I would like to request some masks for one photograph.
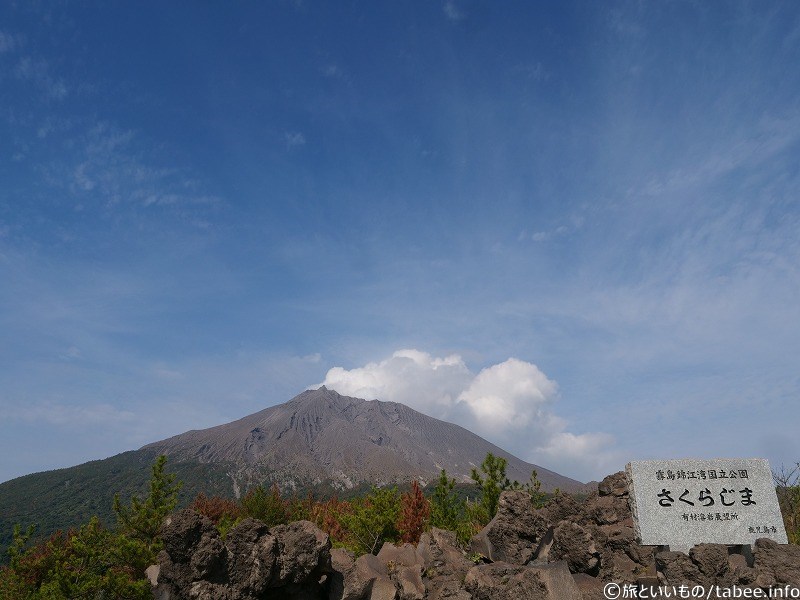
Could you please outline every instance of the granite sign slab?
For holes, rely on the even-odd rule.
[[[626,467],[636,536],[640,544],[647,545],[668,545],[670,549],[685,552],[697,543],[714,543],[730,545],[751,544],[758,538],[770,538],[779,543],[788,543],[769,464],[765,459],[683,459],[632,461]]]

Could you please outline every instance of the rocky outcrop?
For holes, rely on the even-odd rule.
[[[425,568],[424,573],[426,586],[429,600],[470,600],[470,594],[464,590],[463,583],[466,572],[475,564],[468,560],[464,553],[458,546],[454,533],[436,528],[432,528],[430,532],[423,534],[417,547]]]
[[[327,577],[332,573],[330,549],[331,545],[327,535],[310,522],[304,521],[270,528],[258,521],[247,519],[229,531],[224,542],[210,520],[188,508],[170,517],[162,528],[164,549],[159,555],[159,570],[154,595],[159,600],[253,600],[268,597],[292,599],[322,598]]]
[[[534,566],[513,565],[504,562],[475,566],[467,573],[464,584],[466,590],[477,600],[581,600],[582,597],[565,563],[560,562]]]
[[[501,494],[496,515],[485,528],[473,538],[470,545],[470,551],[494,562],[500,561],[524,565],[534,557],[548,529],[547,520],[533,507],[530,495],[523,491],[506,491]]]
[[[505,491],[501,495],[497,514],[487,526],[472,539],[466,551],[459,547],[454,533],[434,528],[422,535],[418,545],[385,543],[377,555],[356,556],[344,549],[331,549],[329,537],[308,521],[270,528],[249,518],[231,529],[223,541],[210,521],[189,509],[173,515],[163,527],[164,550],[148,573],[158,600],[206,599],[231,600],[281,599],[372,600],[499,600],[511,599],[572,600],[602,600],[606,583],[629,584],[639,589],[681,585],[728,588],[735,586],[766,588],[789,586],[800,587],[800,547],[779,544],[767,539],[757,540],[753,549],[715,544],[697,544],[688,554],[641,546],[635,540],[625,475],[619,472],[601,481],[596,492],[580,502],[567,495],[557,495],[545,508],[535,508],[527,492]]]
[[[753,551],[756,576],[756,584],[760,587],[766,587],[788,585],[800,588],[800,546],[786,545],[779,544],[772,540],[764,538],[756,541]]]

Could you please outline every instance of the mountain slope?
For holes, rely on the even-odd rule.
[[[344,396],[324,387],[306,391],[284,404],[271,407],[231,423],[199,431],[192,431],[149,445],[144,448],[182,460],[195,460],[202,463],[225,463],[238,465],[231,476],[236,486],[243,487],[266,478],[282,484],[303,485],[327,482],[344,490],[362,482],[383,484],[405,482],[415,478],[430,482],[443,469],[458,480],[468,481],[471,469],[480,465],[488,452],[507,458],[509,478],[527,482],[533,469],[537,470],[543,490],[550,491],[557,487],[565,491],[582,491],[583,484],[541,467],[526,463],[462,427],[430,417],[399,403],[363,400]]]
[[[24,530],[33,523],[37,526],[35,538],[45,538],[57,530],[65,530],[87,522],[93,516],[98,516],[104,525],[113,526],[117,521],[112,509],[113,495],[118,492],[125,503],[133,494],[142,498],[147,495],[152,466],[158,456],[153,451],[139,450],[126,452],[101,460],[91,461],[77,466],[26,475],[0,484],[0,565],[7,559],[5,549],[11,541],[14,524],[20,524]],[[167,463],[167,471],[176,475],[184,484],[179,494],[179,505],[186,506],[201,490],[210,495],[230,495],[230,480],[226,466],[201,464],[191,460],[178,463]]]
[[[10,542],[13,525],[38,523],[41,536],[85,522],[96,513],[107,525],[115,522],[111,507],[114,494],[120,492],[126,502],[131,494],[146,495],[151,466],[160,453],[168,456],[167,470],[184,482],[179,504],[185,506],[201,491],[208,495],[239,496],[255,485],[278,482],[284,491],[312,491],[321,497],[336,492],[343,496],[366,489],[371,484],[406,483],[415,478],[430,483],[444,470],[459,481],[468,481],[472,467],[479,467],[488,452],[507,458],[509,478],[525,483],[536,468],[544,490],[586,491],[584,484],[523,461],[461,427],[429,417],[401,404],[349,398],[324,388],[304,392],[287,402],[224,425],[186,433],[108,458],[72,467],[28,475],[0,484],[0,552]]]

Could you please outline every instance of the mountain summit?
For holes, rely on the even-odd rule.
[[[226,465],[236,491],[267,480],[292,487],[326,483],[340,489],[349,489],[361,483],[389,484],[418,479],[427,482],[437,478],[442,468],[458,480],[468,481],[471,469],[479,466],[488,452],[508,459],[507,476],[525,483],[535,468],[544,490],[578,491],[584,487],[581,483],[536,465],[526,463],[462,427],[427,416],[400,403],[366,400],[344,396],[323,386],[319,389],[305,391],[286,403],[271,407],[233,422],[203,430],[195,430],[146,446],[142,449],[166,454],[174,461],[190,461]]]

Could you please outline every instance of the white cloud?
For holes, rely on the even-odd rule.
[[[533,364],[513,358],[484,369],[472,380],[468,388],[459,395],[458,400],[467,405],[474,416],[486,430],[502,431],[510,428],[517,429],[529,426],[533,420],[539,421],[543,415],[545,405],[555,396],[558,386]]]
[[[403,403],[432,416],[460,424],[522,458],[562,473],[582,479],[602,477],[618,467],[616,457],[612,450],[614,438],[608,434],[595,432],[577,434],[566,431],[568,423],[553,411],[553,403],[557,398],[558,386],[534,364],[515,358],[487,367],[475,374],[467,366],[461,356],[455,354],[440,358],[415,349],[404,349],[395,352],[389,358],[352,369],[334,367],[328,371],[323,384],[343,394],[356,397]]]
[[[615,443],[615,439],[611,434],[595,432],[577,435],[565,431],[561,431],[548,438],[546,445],[535,449],[536,456],[540,456],[543,463],[548,464],[559,464],[561,469],[569,473],[591,473],[593,478],[598,479],[618,468],[622,462],[621,454],[611,450]]]
[[[530,239],[535,242],[543,242],[548,241],[556,237],[564,235],[568,231],[566,226],[560,226],[555,229],[551,231],[537,231],[531,234],[530,235]],[[525,234],[521,234],[520,238],[522,241],[525,237]]]
[[[369,363],[363,367],[347,370],[341,367],[335,367],[329,370],[323,384],[345,395],[363,398],[403,403],[434,416],[443,416],[455,403],[459,393],[467,387],[473,377],[459,355],[453,355],[443,358],[434,358],[430,354],[416,350],[404,349],[396,352],[389,358],[377,363]]]

